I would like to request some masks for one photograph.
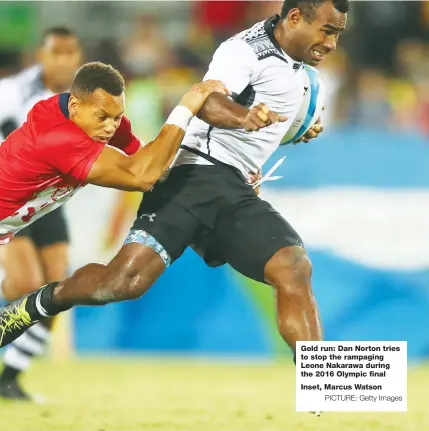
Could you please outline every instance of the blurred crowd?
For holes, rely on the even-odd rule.
[[[341,38],[337,52],[328,57],[320,68],[328,91],[324,122],[330,126],[346,125],[385,128],[412,133],[423,133],[429,136],[429,36],[429,2],[353,2],[347,30]],[[165,30],[174,17],[168,16],[163,17],[148,13],[136,17],[129,35],[121,40],[112,35],[86,45],[86,60],[99,60],[112,64],[124,74],[128,83],[127,96],[127,113],[137,128],[136,132],[144,140],[150,140],[157,134],[167,114],[190,85],[202,78],[213,53],[219,43],[237,32],[250,26],[254,23],[280,12],[282,1],[235,1],[223,2],[211,1],[207,2],[193,2],[185,33],[177,37]],[[21,67],[31,61],[31,56],[8,52],[0,58],[0,75],[12,71],[10,66]]]

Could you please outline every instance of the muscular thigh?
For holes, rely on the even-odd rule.
[[[266,265],[278,250],[288,246],[297,245],[302,245],[302,240],[289,223],[265,201],[256,197],[242,203],[238,203],[236,207],[222,217],[220,219],[214,235],[211,247],[212,256],[229,264],[235,269],[244,275],[257,281],[264,282],[264,270]]]
[[[148,247],[158,254],[164,262],[165,267],[167,267],[182,255],[185,250],[192,242],[195,235],[201,227],[199,220],[188,210],[185,205],[174,200],[175,196],[180,193],[187,193],[186,185],[178,189],[178,182],[170,178],[164,183],[158,183],[155,187],[153,191],[145,194],[139,207],[137,217],[124,244],[137,243]]]

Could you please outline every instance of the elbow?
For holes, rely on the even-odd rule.
[[[135,190],[141,192],[147,192],[151,191],[159,179],[161,175],[162,174],[156,175],[150,175],[146,174],[144,175],[136,176],[134,181],[135,185]]]
[[[131,189],[128,191],[133,191],[145,193],[145,192],[149,192],[153,188],[156,183],[156,181],[152,181],[145,178],[135,178],[132,185]]]
[[[169,164],[166,166],[160,166],[156,163],[149,163],[149,157],[144,166],[138,165],[133,166],[129,171],[130,175],[131,174],[133,186],[135,191],[143,192],[147,192],[151,190],[155,185],[160,178],[168,168]]]
[[[155,184],[156,184],[156,180],[155,182],[142,182],[144,183],[140,184],[139,189],[138,191],[143,192],[143,193],[151,191]]]

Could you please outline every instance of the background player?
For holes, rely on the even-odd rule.
[[[210,266],[228,263],[244,275],[272,286],[275,292],[280,333],[294,352],[298,340],[322,340],[322,332],[318,311],[311,287],[311,265],[298,233],[266,202],[260,200],[246,182],[250,175],[257,172],[279,145],[300,106],[303,92],[303,63],[316,65],[330,52],[336,49],[338,37],[345,28],[348,0],[285,0],[281,15],[257,24],[221,45],[215,54],[205,79],[222,78],[234,97],[235,103],[225,96],[211,95],[199,115],[203,121],[194,118],[184,141],[184,150],[178,157],[168,177],[157,184],[151,193],[146,194],[138,213],[138,217],[120,252],[109,265],[92,264],[80,269],[69,279],[61,283],[54,283],[4,309],[0,315],[3,322],[3,345],[41,318],[56,314],[78,304],[97,305],[140,297],[173,261],[180,257],[187,247],[192,245]],[[249,124],[248,117],[260,104],[264,103],[291,119],[283,123],[272,120],[273,112],[266,112],[258,122]],[[308,136],[314,139],[320,131],[319,124]],[[18,321],[20,329],[11,329]]]
[[[65,27],[54,27],[45,31],[38,54],[39,63],[17,74],[0,80],[0,142],[25,122],[28,111],[39,101],[68,90],[81,61],[81,48],[76,33]],[[42,284],[67,277],[69,233],[63,209],[59,208],[17,233],[15,241],[1,248],[1,260],[6,276],[0,287],[0,294],[6,301],[12,301],[27,293],[34,291]],[[0,396],[12,399],[31,399],[18,382],[18,376],[29,367],[33,357],[43,353],[50,337],[50,332],[53,321],[49,319],[38,324],[7,348],[4,358],[4,367],[0,377]]]

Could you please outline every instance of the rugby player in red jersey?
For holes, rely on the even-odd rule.
[[[29,113],[26,122],[9,136],[0,146],[0,244],[8,243],[18,231],[62,205],[82,187],[89,184],[129,191],[148,191],[170,165],[184,136],[186,128],[193,116],[198,113],[208,96],[214,92],[229,93],[221,82],[212,80],[194,85],[190,91],[185,94],[180,103],[172,112],[156,139],[143,147],[137,137],[132,134],[130,122],[124,115],[125,103],[123,76],[111,66],[98,62],[86,64],[80,68],[71,87],[70,93],[63,93],[37,103]]]

